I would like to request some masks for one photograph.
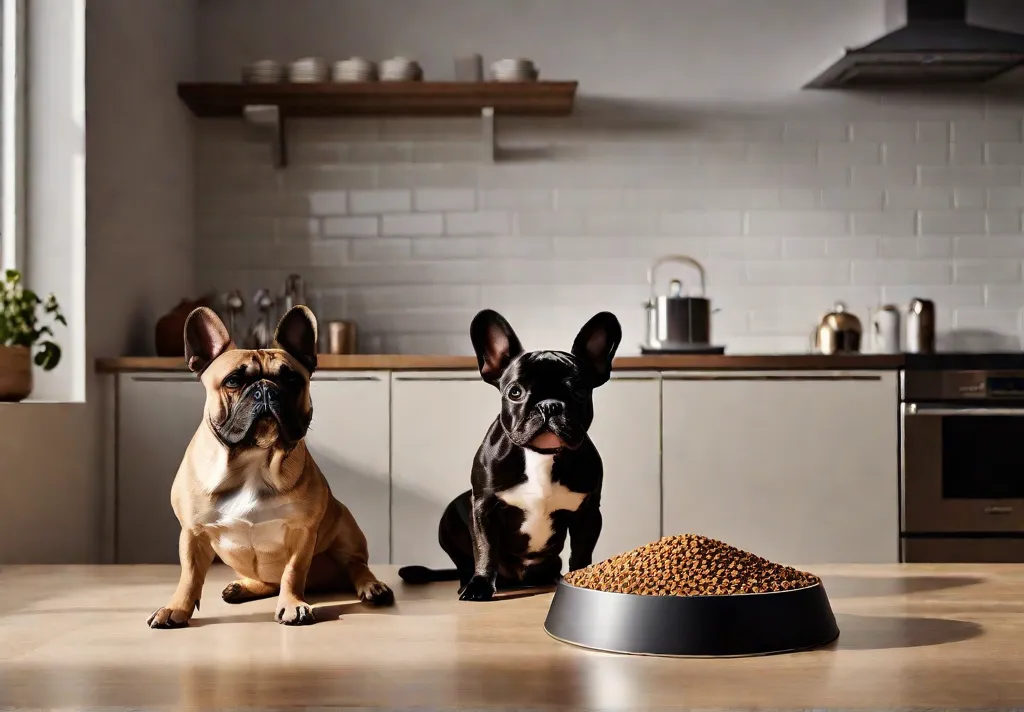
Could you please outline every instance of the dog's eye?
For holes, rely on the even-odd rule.
[[[222,383],[223,387],[235,389],[241,386],[241,380],[239,376],[235,375],[231,375]]]
[[[523,389],[519,385],[514,385],[507,390],[507,395],[510,400],[517,401],[523,397],[524,393]]]
[[[298,373],[291,371],[282,372],[282,381],[286,387],[296,389],[303,387],[305,384],[305,379]]]

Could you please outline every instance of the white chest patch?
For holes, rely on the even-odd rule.
[[[529,552],[540,552],[553,534],[551,515],[558,510],[576,511],[583,502],[585,495],[573,492],[560,483],[553,483],[551,477],[554,455],[547,455],[525,450],[525,472],[527,480],[515,487],[497,494],[498,498],[510,505],[521,509],[524,513],[524,519],[520,531],[529,538]]]
[[[284,546],[287,533],[286,523],[292,512],[291,504],[260,496],[257,487],[247,484],[234,492],[219,499],[207,527],[210,532],[212,542],[216,548],[227,550],[249,549],[270,552]]]

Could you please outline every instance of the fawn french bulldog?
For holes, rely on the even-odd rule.
[[[367,541],[350,511],[335,498],[303,441],[313,416],[309,381],[317,365],[317,323],[310,309],[297,305],[283,317],[277,328],[274,348],[258,350],[237,349],[219,317],[210,309],[198,308],[189,315],[184,332],[186,362],[207,390],[202,422],[188,447],[171,488],[171,504],[181,526],[179,542],[180,581],[169,602],[148,618],[150,628],[185,627],[199,606],[205,578],[216,554],[240,577],[223,590],[222,598],[232,604],[277,595],[276,621],[290,626],[315,623],[314,613],[305,599],[306,592],[353,589],[365,603],[388,606],[395,600],[391,589],[375,577],[368,566]]]

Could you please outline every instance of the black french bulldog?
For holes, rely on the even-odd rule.
[[[470,489],[448,504],[439,524],[439,543],[455,564],[455,569],[437,570],[410,565],[399,570],[401,579],[412,584],[459,579],[461,600],[482,601],[490,599],[498,589],[554,585],[561,577],[561,553],[568,533],[571,538],[570,571],[589,566],[602,526],[600,503],[603,473],[601,458],[587,434],[594,417],[592,391],[609,380],[614,355],[621,340],[621,328],[614,314],[603,312],[588,320],[577,336],[570,353],[559,351],[524,351],[510,324],[496,311],[483,310],[473,320],[470,331],[482,379],[501,391],[502,407],[474,458]]]

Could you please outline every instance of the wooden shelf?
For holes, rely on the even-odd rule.
[[[288,160],[286,123],[291,118],[371,117],[446,117],[479,116],[481,120],[481,142],[486,160],[495,161],[495,116],[565,116],[572,113],[578,83],[574,81],[514,82],[388,82],[303,84],[183,83],[178,85],[178,95],[196,116],[205,118],[238,117],[272,131],[274,164],[278,167],[286,166]]]
[[[282,117],[405,116],[479,116],[484,109],[492,109],[497,116],[563,116],[571,114],[578,83],[574,81],[544,81],[516,83],[486,82],[388,82],[297,84],[185,83],[178,85],[178,95],[197,117],[221,117],[242,116],[247,106],[277,106]]]

